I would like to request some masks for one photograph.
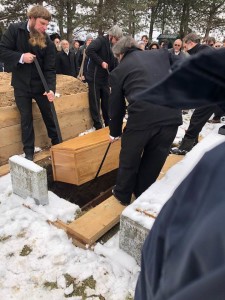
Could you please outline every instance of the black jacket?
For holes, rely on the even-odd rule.
[[[55,55],[54,44],[47,35],[47,47],[43,49],[36,46],[34,47],[29,44],[29,33],[27,29],[27,22],[20,22],[22,23],[11,24],[4,34],[0,43],[0,61],[4,62],[6,70],[12,72],[12,86],[17,89],[29,91],[33,93],[44,93],[44,88],[34,63],[30,64],[23,64],[19,63],[22,54],[28,52],[35,54],[46,79],[47,82],[50,89],[55,92],[56,81],[55,60]]]
[[[112,71],[116,66],[117,65],[117,61],[112,52],[111,47],[109,40],[108,35],[106,36],[100,36],[91,42],[91,44],[87,47],[86,52],[86,54],[89,58],[88,62],[87,67],[86,79],[89,81],[93,81],[95,77],[96,82],[107,83],[108,83],[108,71]],[[107,70],[102,68],[101,66],[102,62],[107,62],[109,67],[107,72]]]
[[[220,106],[225,104],[225,50],[224,48],[214,51],[202,51],[195,55],[191,56],[175,69],[171,74],[166,76],[161,82],[152,87],[147,88],[139,93],[138,97],[142,98],[144,101],[166,106],[183,109],[195,108],[211,104],[219,104]]]
[[[177,189],[161,210],[144,244],[142,255],[141,273],[136,287],[135,300],[198,300],[202,299],[207,300],[225,300],[225,286],[224,282],[225,274],[225,203],[224,199],[225,191],[224,179],[225,169],[224,159],[225,147],[225,143],[223,143],[205,154],[193,170]]]
[[[210,51],[214,49],[213,48],[205,44],[196,44],[194,47],[187,51],[190,55],[193,55],[198,53],[202,51],[208,51],[206,50]]]
[[[170,68],[169,55],[168,51],[164,49],[153,51],[142,51],[136,47],[127,51],[119,65],[110,73],[110,80],[111,92],[109,106],[109,114],[110,120],[109,124],[110,130],[110,135],[114,137],[120,136],[122,132],[122,124],[126,106],[125,97],[128,102],[128,115],[127,128],[142,130],[148,128],[153,125],[159,126],[174,125],[179,125],[182,123],[180,110],[163,107],[154,104],[143,102],[141,97],[137,96],[140,92],[158,82],[168,74]],[[149,100],[151,99],[151,95],[149,95]]]
[[[63,51],[58,52],[56,56],[56,73],[58,74],[62,74],[77,77],[78,73],[77,62],[75,52],[70,50],[69,51],[68,55],[62,50]]]

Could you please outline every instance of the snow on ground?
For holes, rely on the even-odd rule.
[[[78,210],[77,206],[67,202],[49,191],[49,206],[36,206],[34,200],[30,198],[25,200],[12,193],[10,174],[0,178],[0,259],[0,299],[31,300],[61,300],[67,297],[72,300],[91,299],[122,300],[133,298],[137,278],[140,270],[133,258],[118,248],[119,233],[115,235],[105,244],[99,243],[91,250],[84,250],[74,246],[64,231],[49,224],[47,220],[55,220],[59,218],[65,221],[71,220]],[[165,176],[154,184],[131,205],[124,210],[124,213],[150,230],[154,220],[134,211],[137,206],[147,210],[158,212],[171,195],[174,190],[206,151],[225,140],[225,137],[217,134],[220,125],[207,124],[202,132],[205,137],[182,161],[168,171]],[[181,139],[189,120],[187,115],[185,123],[179,130],[177,140]],[[32,210],[25,207],[30,206]]]

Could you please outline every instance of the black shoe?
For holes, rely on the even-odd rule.
[[[33,154],[26,154],[25,157],[27,160],[33,161]]]
[[[175,148],[171,148],[170,153],[170,154],[181,155],[186,155],[188,151],[182,150],[177,147],[173,147]]]
[[[178,155],[184,155],[188,152],[192,150],[191,149],[198,143],[198,138],[190,139],[184,137],[179,147],[172,148],[170,151],[170,153]]]
[[[114,188],[115,190],[115,185],[112,190],[112,193],[114,197],[115,197],[118,202],[124,206],[127,206],[131,203],[129,202],[130,203],[122,201],[121,201],[116,194]]]
[[[218,131],[219,134],[224,135],[225,135],[225,125],[224,125],[220,127]]]
[[[57,137],[56,139],[52,139],[51,142],[53,146],[59,144],[59,139]]]

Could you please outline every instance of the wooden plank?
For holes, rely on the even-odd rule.
[[[91,127],[91,120],[89,117],[89,110],[84,110],[81,112],[73,111],[65,113],[60,116],[59,121],[61,125],[61,129],[62,135],[64,140],[70,139],[76,136]],[[0,142],[0,165],[5,164],[10,156],[23,153],[22,146],[21,137],[21,133],[20,124],[8,127],[0,128],[0,133],[1,137]],[[42,118],[34,121],[35,139],[35,146],[43,148],[51,145],[51,142],[47,135],[47,132]]]
[[[63,96],[59,98],[57,98],[54,102],[57,114],[58,115],[67,113],[72,111],[76,111],[80,113],[84,111],[88,111],[89,113],[89,109],[88,94],[85,92],[73,95]],[[17,107],[15,106],[9,106],[7,107],[1,107],[0,114],[0,128],[8,127],[9,126],[13,125],[20,124],[20,115]],[[35,101],[32,104],[33,118],[34,120],[42,118],[41,115],[40,111]]]
[[[76,239],[77,239],[83,243],[88,245],[92,245],[96,241],[114,226],[119,222],[121,214],[125,207],[118,202],[118,201],[112,196],[76,220],[71,223],[67,226],[67,231]]]
[[[55,149],[78,151],[80,150],[82,151],[87,148],[90,147],[90,148],[94,146],[95,148],[96,144],[99,144],[104,143],[109,140],[109,129],[110,128],[106,127],[99,130],[92,132],[87,135],[82,136],[71,139],[59,145],[55,145],[54,148]]]
[[[50,150],[48,149],[46,149],[37,153],[35,153],[34,158],[34,162],[35,162],[39,161],[45,158],[50,156]],[[0,166],[0,177],[5,175],[9,173],[9,164],[5,164],[5,165]]]
[[[80,111],[68,111],[58,116],[59,125],[62,132],[63,139],[68,139],[68,128],[70,128],[74,131],[74,135],[72,137],[76,136],[83,131],[78,131],[77,127],[81,127],[86,128],[88,124],[90,126],[91,122],[89,114],[89,109],[84,109]],[[7,127],[0,127],[0,134],[1,138],[0,141],[0,148],[4,146],[12,144],[15,142],[21,141],[21,124],[12,125]],[[34,128],[36,137],[43,135],[43,134],[47,136],[47,131],[43,120],[40,115],[40,118],[34,120]]]

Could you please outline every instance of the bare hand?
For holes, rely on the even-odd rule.
[[[119,137],[115,137],[109,136],[109,142],[112,143],[113,143],[119,140],[121,138]]]
[[[37,57],[33,54],[28,52],[29,53],[24,53],[23,56],[23,62],[25,63],[29,63],[27,64],[33,63],[34,59],[34,57]]]
[[[42,95],[46,95],[49,101],[52,102],[54,101],[55,97],[54,92],[50,90],[48,93],[46,92]]]
[[[103,69],[108,69],[108,64],[106,62],[102,62],[102,64],[101,65]]]

